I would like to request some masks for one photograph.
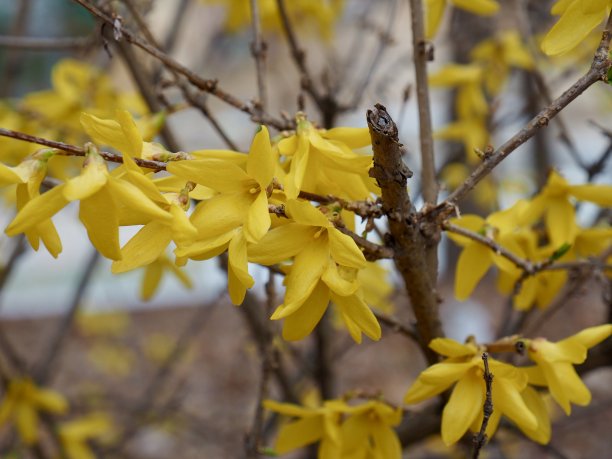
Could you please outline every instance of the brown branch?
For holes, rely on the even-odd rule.
[[[487,440],[486,431],[490,417],[493,413],[492,390],[493,375],[490,373],[488,362],[488,355],[485,351],[482,356],[484,367],[483,377],[485,382],[486,391],[485,396],[485,400],[483,408],[483,418],[480,430],[473,438],[473,444],[474,446],[472,455],[472,459],[478,459],[481,450]]]
[[[261,445],[264,428],[264,416],[263,401],[268,397],[269,389],[269,380],[273,373],[273,369],[278,366],[280,355],[273,343],[274,336],[271,329],[272,325],[269,321],[265,320],[263,324],[263,332],[261,336],[256,336],[259,340],[258,345],[261,358],[261,374],[258,394],[255,407],[255,411],[252,423],[251,428],[245,439],[246,459],[258,459]],[[270,271],[268,281],[266,284],[266,316],[270,316],[275,308],[276,300],[274,273]]]
[[[317,202],[321,204],[329,204],[336,203],[344,209],[350,211],[363,218],[379,218],[383,216],[383,213],[379,201],[350,201],[331,195],[326,195],[324,196],[304,191],[300,191],[299,196],[300,198]]]
[[[611,63],[608,57],[610,42],[612,35],[612,15],[610,15],[590,68],[586,74],[579,79],[559,97],[532,119],[528,124],[491,154],[486,155],[481,163],[463,183],[448,196],[446,200],[439,204],[431,214],[447,216],[455,212],[455,204],[462,199],[503,160],[520,146],[529,140],[541,129],[547,126],[549,122],[553,118],[587,89],[598,81],[607,81],[607,72],[610,67]]]
[[[244,102],[220,88],[216,79],[206,79],[202,78],[192,71],[175,60],[171,57],[154,46],[143,40],[125,27],[121,27],[121,38],[143,50],[163,63],[169,69],[177,72],[187,78],[189,82],[204,92],[210,93],[224,102],[251,116],[252,120],[268,125],[272,126],[279,130],[283,130],[288,129],[287,123],[272,117],[266,114],[258,115],[253,108],[252,104]],[[86,0],[72,0],[82,6],[95,16],[105,23],[112,27],[116,26],[114,18],[105,13],[90,3]]]
[[[55,141],[8,129],[0,128],[0,136],[7,137],[53,148],[60,150],[59,154],[70,156],[85,156],[86,152],[84,148],[61,142]],[[138,166],[150,169],[156,172],[166,169],[166,162],[136,158],[132,158]],[[102,151],[98,152],[106,161],[118,163],[123,163],[123,156],[118,154]]]
[[[266,108],[268,99],[267,94],[266,77],[266,64],[267,46],[262,37],[261,25],[259,8],[257,0],[250,0],[250,8],[253,37],[253,41],[251,44],[251,52],[255,60],[257,81],[259,101],[258,106],[259,110],[263,112]]]
[[[84,48],[93,43],[91,37],[37,37],[15,36],[6,36],[0,36],[0,48],[12,49],[26,51],[75,50]]]
[[[367,120],[371,136],[374,155],[374,163],[369,175],[376,179],[381,191],[383,210],[387,217],[392,240],[388,241],[394,251],[394,261],[398,271],[402,277],[417,321],[416,326],[418,332],[420,345],[430,364],[438,361],[438,356],[427,346],[432,339],[443,336],[438,310],[439,299],[435,289],[435,284],[429,274],[430,268],[427,263],[426,247],[431,243],[430,238],[421,231],[418,215],[412,205],[407,190],[407,179],[413,175],[402,161],[402,152],[398,137],[397,127],[383,105],[377,104],[375,109],[367,112]]]

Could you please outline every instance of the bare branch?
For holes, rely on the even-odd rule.
[[[85,48],[93,43],[92,37],[36,37],[14,36],[0,36],[0,48],[4,48],[27,51],[74,50]]]
[[[266,64],[267,45],[263,40],[262,36],[260,16],[258,2],[257,0],[250,0],[250,7],[252,27],[253,37],[253,41],[251,45],[251,51],[255,61],[256,67],[256,71],[259,99],[259,108],[262,112],[266,110],[267,104],[267,97],[266,74],[265,70]]]
[[[484,377],[486,391],[485,396],[485,400],[483,408],[483,418],[480,430],[473,438],[473,442],[474,446],[472,455],[472,459],[478,459],[481,450],[487,440],[486,431],[490,417],[493,413],[492,390],[493,375],[491,373],[489,369],[488,359],[488,355],[486,352],[482,354],[482,358],[484,366],[483,379]]]

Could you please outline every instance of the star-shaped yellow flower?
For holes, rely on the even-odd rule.
[[[443,441],[448,445],[455,443],[469,430],[478,431],[482,421],[485,396],[485,385],[483,376],[484,368],[479,348],[474,343],[461,344],[449,338],[436,338],[428,346],[447,358],[440,363],[433,365],[422,372],[406,394],[404,402],[408,404],[416,403],[439,394],[454,385],[451,395],[443,411],[441,433]],[[502,415],[513,421],[520,429],[532,432],[538,429],[539,420],[536,416],[541,414],[532,412],[521,395],[527,385],[527,375],[512,366],[489,358],[490,371],[494,376],[492,399],[494,409],[487,427],[486,434],[490,438],[496,430]]]
[[[530,384],[548,387],[552,396],[569,416],[571,409],[571,403],[583,406],[589,404],[591,400],[591,394],[574,369],[573,365],[582,363],[586,360],[587,350],[606,339],[612,335],[612,323],[589,328],[556,343],[550,342],[543,338],[524,340],[530,359],[536,362],[537,366],[529,367],[524,369],[529,379]]]

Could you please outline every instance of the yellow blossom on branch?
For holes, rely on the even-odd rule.
[[[29,379],[14,379],[9,382],[8,387],[0,406],[0,426],[10,421],[14,424],[21,439],[26,444],[30,445],[38,442],[39,432],[39,412],[58,414],[65,414],[68,409],[68,403],[62,394],[49,389],[39,388]]]
[[[586,359],[588,350],[606,339],[612,335],[612,323],[589,328],[558,342],[554,343],[542,338],[523,340],[528,351],[528,357],[538,365],[524,369],[529,379],[529,384],[548,387],[552,396],[569,416],[571,409],[571,403],[584,406],[589,404],[591,400],[591,394],[574,369],[573,365],[583,363]]]

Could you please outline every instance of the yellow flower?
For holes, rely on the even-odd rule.
[[[349,408],[343,401],[333,400],[324,402],[323,406],[314,408],[303,407],[286,403],[281,403],[271,400],[264,400],[263,405],[265,409],[298,419],[284,424],[279,429],[278,436],[275,445],[275,451],[279,454],[283,454],[316,442],[320,442],[318,452],[318,459],[333,459],[340,456],[341,448],[341,439],[340,426],[341,414]]]
[[[341,427],[342,459],[369,458],[400,459],[402,454],[401,444],[393,427],[400,424],[402,416],[401,408],[394,408],[380,401],[372,400],[357,406],[351,406],[347,413],[348,419],[344,420]]]
[[[301,113],[297,117],[297,129],[296,134],[280,141],[278,145],[279,152],[290,159],[289,170],[284,182],[284,190],[288,199],[296,199],[301,190],[324,195],[333,194],[343,198],[356,200],[369,198],[372,192],[379,192],[368,173],[372,163],[372,157],[356,153],[352,150],[371,144],[368,128],[336,128],[325,131],[316,129]]]
[[[484,15],[486,16],[494,14],[499,10],[499,4],[494,0],[426,0],[426,37],[430,39],[434,37],[438,29],[448,1],[454,6],[479,15]]]
[[[551,10],[552,14],[561,16],[557,23],[553,26],[544,39],[541,46],[544,53],[548,55],[558,55],[569,51],[582,42],[589,34],[594,29],[607,17],[612,6],[612,0],[559,0],[553,6]]]
[[[338,307],[347,327],[356,341],[361,341],[361,330],[375,340],[380,338],[380,326],[358,292],[357,270],[365,267],[366,263],[364,256],[352,239],[335,228],[324,214],[305,201],[289,200],[285,210],[293,222],[274,228],[257,244],[249,248],[249,260],[260,264],[271,265],[293,258],[293,263],[284,281],[286,288],[284,303],[272,314],[272,319],[286,319],[283,328],[284,339],[294,340],[301,339],[309,334],[323,315],[331,298]]]
[[[586,360],[587,350],[608,338],[612,335],[612,323],[589,328],[554,344],[543,338],[524,340],[530,359],[536,362],[537,366],[529,367],[524,369],[529,379],[530,384],[548,387],[552,396],[569,416],[571,409],[571,403],[583,406],[589,404],[591,400],[590,392],[575,371],[573,365],[582,363]]]
[[[109,173],[105,162],[93,144],[88,144],[86,157],[81,174],[29,201],[20,211],[5,231],[7,235],[13,236],[35,227],[52,216],[72,201],[80,200],[79,217],[86,228],[91,242],[102,255],[114,260],[121,259],[118,231],[119,223],[119,206],[124,206],[150,219],[169,220],[172,216],[157,206],[139,189],[130,183],[116,178]]]
[[[16,191],[17,210],[19,211],[30,201],[40,195],[40,187],[42,182],[46,175],[48,159],[55,154],[54,150],[40,150],[31,157],[23,161],[16,167],[12,168],[0,163],[0,187],[10,184],[17,184]],[[28,229],[25,234],[30,244],[34,250],[38,250],[41,239],[49,252],[56,258],[62,250],[62,244],[56,229],[49,217],[41,221],[36,225]]]
[[[219,192],[216,196],[199,204],[191,215],[191,222],[199,230],[194,242],[176,241],[179,245],[175,253],[179,258],[207,259],[218,255],[228,249],[229,260],[228,267],[228,284],[231,301],[235,304],[242,303],[247,289],[253,286],[254,282],[248,271],[247,254],[247,242],[256,243],[266,234],[271,224],[268,206],[269,187],[272,182],[276,161],[272,151],[267,127],[262,126],[254,138],[247,158],[246,171],[230,160],[209,159],[181,161],[168,164],[167,168],[169,172],[186,180],[201,184]]]
[[[98,439],[107,437],[112,431],[112,421],[109,416],[102,413],[95,413],[67,422],[62,423],[58,428],[58,435],[64,451],[68,459],[94,459],[97,457],[92,450],[88,442],[93,439]]]
[[[153,297],[159,286],[164,272],[171,272],[186,288],[190,289],[194,286],[191,280],[184,270],[173,263],[164,253],[153,262],[146,266],[141,287],[141,298],[145,301],[147,301]]]
[[[404,403],[414,404],[437,395],[454,385],[452,393],[443,411],[441,433],[444,443],[450,445],[460,440],[467,430],[478,431],[482,422],[485,395],[484,368],[479,348],[474,343],[461,344],[449,338],[436,338],[428,346],[439,354],[448,358],[424,370],[405,395]],[[525,373],[510,365],[489,358],[489,368],[494,377],[492,391],[493,413],[489,421],[486,433],[490,438],[496,430],[502,415],[506,416],[522,430],[533,432],[539,427],[541,411],[532,412],[522,395],[527,385],[527,377]]]
[[[553,170],[549,175],[547,183],[539,194],[529,202],[529,206],[525,207],[524,211],[519,217],[521,224],[533,224],[543,215],[550,242],[555,250],[565,244],[573,244],[578,231],[575,215],[575,210],[570,198],[589,201],[604,207],[612,207],[612,185],[595,184],[575,185],[570,185],[563,177]]]
[[[29,379],[14,379],[8,384],[8,388],[0,406],[0,426],[10,420],[14,423],[23,443],[30,445],[38,442],[38,425],[39,411],[57,414],[64,414],[68,409],[68,404],[65,398],[60,393],[47,389],[39,388]]]
[[[308,24],[317,26],[317,33],[327,39],[331,37],[334,23],[341,14],[344,6],[344,0],[292,0],[286,3],[287,13],[294,24],[298,26]],[[251,13],[249,5],[240,0],[203,0],[207,3],[224,4],[228,10],[226,18],[225,29],[231,33],[236,33],[251,25]],[[258,0],[260,22],[264,31],[280,32],[282,28],[276,0]]]

